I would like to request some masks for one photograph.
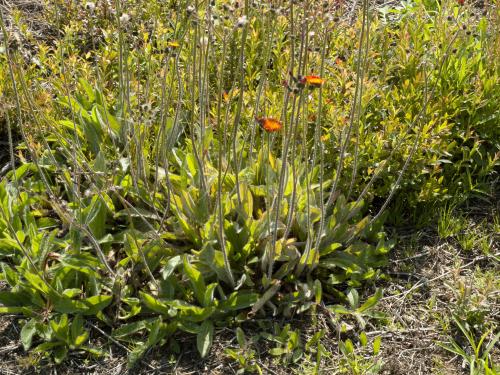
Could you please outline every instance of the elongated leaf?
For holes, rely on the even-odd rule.
[[[145,329],[148,322],[148,320],[141,320],[139,321],[126,324],[125,324],[116,329],[112,332],[112,336],[116,338],[124,338],[134,334],[135,333],[139,332],[144,329]]]
[[[236,331],[236,335],[237,341],[241,349],[246,348],[247,342],[244,331],[239,327],[237,327]]]
[[[26,292],[14,292],[0,291],[0,304],[11,307],[17,307],[28,306],[30,302],[30,295]],[[37,292],[33,289],[28,289],[35,293]]]
[[[214,294],[215,288],[220,284],[216,283],[211,283],[213,284],[208,285],[205,291],[204,295],[203,306],[208,306],[212,304],[214,300]]]
[[[129,354],[127,358],[127,368],[132,369],[142,357],[148,349],[148,345],[145,343],[139,343]]]
[[[146,307],[153,311],[166,315],[170,315],[170,308],[164,303],[158,300],[152,296],[148,294],[141,292],[139,292],[139,294]]]
[[[8,238],[0,238],[0,254],[7,254],[5,255],[12,253],[12,249],[13,250],[21,251],[21,248],[18,243],[14,239]]]
[[[23,345],[24,350],[28,350],[31,346],[33,337],[36,332],[36,320],[32,319],[26,323],[21,330],[20,336],[22,345]]]
[[[356,311],[359,313],[362,313],[374,307],[382,297],[382,289],[378,288],[380,289],[377,289],[375,294],[367,299]]]
[[[41,292],[46,295],[50,294],[50,289],[46,282],[39,276],[28,271],[25,271],[23,275],[26,279],[33,287]]]
[[[251,313],[254,314],[262,308],[266,302],[270,300],[277,292],[280,288],[281,284],[281,280],[274,280],[272,285],[271,286],[254,305],[252,308]]]
[[[214,327],[212,322],[206,319],[201,325],[199,331],[197,335],[197,348],[202,358],[206,356],[208,353],[212,344]]]
[[[374,339],[373,344],[373,354],[377,356],[380,351],[381,341],[381,336],[378,336]]]
[[[230,295],[227,299],[219,304],[219,309],[224,310],[233,311],[247,308],[255,304],[258,300],[259,294],[255,293],[245,292],[239,291],[241,292],[235,292]]]
[[[94,315],[99,312],[105,308],[110,304],[112,300],[112,296],[102,295],[98,295],[96,296],[88,297],[88,298],[79,300],[75,300],[65,297],[60,297],[55,299],[54,306],[54,310],[63,313],[69,314],[80,313],[84,315]]]
[[[327,306],[328,309],[334,313],[339,314],[352,314],[352,311],[348,309],[344,306],[340,305],[330,305],[332,306]]]
[[[182,262],[182,260],[181,256],[177,255],[169,259],[167,263],[161,272],[162,272],[162,276],[164,280],[166,280]]]
[[[184,270],[190,281],[194,292],[197,299],[200,304],[204,304],[204,298],[206,286],[201,272],[197,270],[195,266],[191,265],[188,259],[187,254],[184,258]]]

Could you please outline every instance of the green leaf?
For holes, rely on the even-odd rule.
[[[5,263],[1,263],[3,274],[3,280],[4,280],[12,287],[16,286],[19,282],[19,274],[16,272],[10,267]],[[2,291],[1,293],[0,291],[0,297],[1,295]]]
[[[352,311],[348,309],[344,306],[340,305],[330,305],[332,306],[327,306],[328,309],[334,313],[339,314],[352,314]]]
[[[362,347],[365,347],[366,346],[368,341],[367,338],[366,334],[365,332],[361,332],[359,336],[359,339]]]
[[[71,337],[73,345],[77,348],[81,346],[88,338],[89,335],[87,331],[85,331],[83,326],[84,322],[82,316],[78,314],[79,315],[76,315],[71,324],[70,330],[71,334]]]
[[[147,308],[164,315],[171,316],[178,315],[182,319],[193,322],[197,322],[205,320],[213,314],[216,310],[216,306],[211,306],[203,308],[198,306],[193,305],[181,300],[176,300],[160,301],[155,298],[154,297],[143,292],[138,292]]]
[[[61,364],[64,360],[66,357],[68,353],[68,348],[65,346],[62,345],[55,348],[54,348],[52,352],[54,357],[54,360],[56,364]]]
[[[30,293],[36,293],[35,289],[26,288],[27,291],[18,292],[4,291],[0,291],[0,303],[5,306],[14,307],[28,306],[30,302]]]
[[[2,253],[7,254],[5,255],[10,254],[12,250],[14,250],[21,251],[21,247],[19,246],[18,242],[13,239],[9,238],[0,238],[0,254]]]
[[[20,335],[22,345],[23,345],[24,350],[28,350],[31,346],[32,342],[32,339],[35,333],[37,332],[36,327],[36,323],[37,323],[35,319],[31,319],[22,327]]]
[[[74,254],[64,253],[58,260],[65,266],[87,275],[101,279],[101,277],[98,272],[101,264],[99,260],[95,257],[90,254],[83,253],[79,254]]]
[[[106,206],[98,195],[97,195],[92,198],[91,204],[84,209],[83,212],[85,216],[85,223],[90,229],[92,233],[97,239],[101,239],[105,233],[105,226],[107,214]]]
[[[143,292],[139,292],[139,294],[146,307],[153,311],[166,315],[170,315],[170,309],[168,305],[164,303],[163,303],[152,296]]]
[[[97,357],[102,357],[106,355],[108,353],[104,350],[93,347],[82,346],[78,348],[82,350],[83,350]]]
[[[93,169],[96,173],[97,172],[107,173],[106,160],[105,156],[102,151],[100,151],[96,157],[94,161]]]
[[[280,288],[281,284],[281,280],[273,280],[272,284],[270,287],[254,305],[252,308],[251,313],[254,314],[262,308],[266,302],[270,300],[277,292]]]
[[[163,337],[164,331],[162,328],[163,325],[161,316],[159,316],[159,317],[153,320],[152,323],[148,324],[149,326],[149,333],[148,340],[147,342],[149,347],[152,347],[158,343],[161,339]]]
[[[240,291],[238,292],[234,292],[230,295],[228,297],[225,301],[222,301],[219,305],[220,310],[224,310],[233,311],[247,308],[255,304],[259,298],[259,294],[255,293],[245,292]]]
[[[134,347],[134,349],[130,352],[128,356],[127,367],[131,370],[142,357],[148,349],[149,348],[147,344],[145,343],[139,343],[138,345]]]
[[[99,295],[79,300],[75,300],[65,297],[60,297],[54,300],[54,310],[61,313],[72,314],[77,313],[81,313],[85,315],[94,315],[108,306],[111,302],[113,297],[105,295]]]
[[[287,350],[283,348],[279,347],[277,347],[269,350],[269,353],[274,356],[280,356],[287,353]]]
[[[95,108],[95,115],[100,125],[103,130],[111,130],[115,136],[119,136],[121,127],[119,123],[114,116],[112,116],[103,106],[97,105],[93,108]]]
[[[340,243],[332,243],[330,244],[324,248],[323,247],[320,251],[320,256],[322,257],[326,255],[330,254],[334,252],[338,249],[342,247],[342,244]]]
[[[28,282],[36,289],[43,293],[43,294],[47,295],[50,293],[50,289],[46,282],[39,276],[28,271],[24,271],[23,275]]]
[[[338,267],[345,270],[356,270],[360,268],[358,258],[350,254],[343,252],[336,252],[335,255],[324,259],[321,259],[319,265],[321,267],[334,270]]]
[[[91,120],[84,121],[83,119],[80,119],[83,125],[83,130],[87,144],[90,149],[96,156],[99,152],[102,139],[102,132],[98,123]]]
[[[215,288],[220,284],[216,283],[211,283],[213,284],[208,285],[205,291],[204,296],[203,303],[202,305],[204,306],[208,306],[213,304],[214,298],[214,294]]]
[[[58,321],[54,320],[50,320],[50,326],[52,329],[56,337],[61,341],[65,343],[69,343],[69,332],[68,315],[66,314],[62,314],[59,319]]]
[[[149,321],[147,320],[141,320],[139,321],[130,323],[122,325],[118,328],[114,330],[113,329],[112,335],[113,337],[118,338],[124,338],[145,329]]]
[[[354,353],[354,347],[352,341],[349,339],[348,339],[344,342],[345,346],[346,352],[350,354],[353,353]]]
[[[188,255],[184,255],[184,270],[190,281],[192,286],[193,286],[193,290],[197,299],[200,304],[204,304],[204,298],[206,286],[201,272],[197,270],[195,266],[191,265],[188,259]]]
[[[160,217],[155,213],[139,207],[136,207],[132,208],[127,208],[120,211],[116,212],[114,216],[117,218],[120,217],[145,218],[155,220],[161,220],[161,217]]]
[[[359,308],[357,308],[356,312],[361,313],[362,313],[374,307],[382,297],[382,289],[378,288],[380,289],[377,289],[375,294],[367,299]]]
[[[0,306],[0,314],[23,314],[26,316],[32,316],[33,314],[31,313],[29,308],[23,307],[16,307],[18,306],[12,307]]]
[[[310,351],[313,347],[317,345],[317,344],[324,335],[325,331],[323,330],[319,330],[321,331],[316,332],[307,342],[305,346],[305,350],[308,351]]]
[[[356,308],[359,304],[359,295],[356,289],[352,288],[351,288],[347,294],[347,298],[351,307],[352,308]]]
[[[374,340],[373,345],[373,351],[374,355],[378,355],[379,351],[380,353],[381,341],[381,336],[377,336]]]
[[[212,344],[214,328],[212,322],[206,319],[201,325],[199,331],[197,335],[197,348],[202,358],[206,356],[208,353]]]
[[[169,259],[167,263],[161,272],[162,274],[163,279],[166,280],[182,262],[182,260],[181,256],[177,255]]]
[[[321,302],[322,298],[322,286],[320,280],[315,280],[314,283],[315,301],[316,304],[318,304]]]
[[[244,331],[239,327],[237,327],[236,331],[236,335],[237,341],[241,349],[246,348],[247,342]]]

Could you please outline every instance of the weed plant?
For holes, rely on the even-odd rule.
[[[365,0],[357,16],[339,3],[322,1],[230,2],[115,0],[83,3],[51,1],[46,4],[47,19],[60,30],[60,38],[39,41],[30,35],[24,18],[1,19],[4,49],[0,65],[3,111],[10,147],[10,169],[0,184],[0,258],[6,290],[0,291],[0,312],[25,316],[21,337],[24,346],[60,362],[73,350],[102,356],[105,352],[89,343],[89,328],[94,327],[128,350],[131,367],[152,347],[168,344],[175,348],[179,332],[194,335],[201,357],[209,353],[215,329],[271,315],[289,318],[322,304],[330,304],[334,314],[351,313],[364,324],[366,305],[356,300],[352,312],[337,305],[357,295],[355,289],[378,278],[392,244],[383,232],[383,222],[403,223],[408,215],[457,194],[488,194],[487,183],[493,179],[499,156],[498,11],[475,17],[473,8],[452,2],[415,1],[394,9],[374,8]],[[292,358],[299,349],[287,341],[276,348]],[[14,149],[11,132],[20,132],[23,142]],[[243,367],[256,368],[232,351]],[[17,44],[11,30],[17,30],[21,42]]]

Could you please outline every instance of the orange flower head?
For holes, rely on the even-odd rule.
[[[303,77],[300,82],[304,84],[306,84],[310,86],[317,87],[321,86],[324,82],[324,78],[323,80],[320,76],[314,75],[309,75]]]
[[[279,120],[272,118],[256,118],[256,120],[263,129],[267,132],[276,132],[282,129],[282,124]]]

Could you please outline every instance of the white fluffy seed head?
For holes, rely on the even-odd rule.
[[[88,11],[92,12],[94,11],[96,6],[95,3],[91,2],[87,2],[85,5],[85,7]]]
[[[123,24],[127,24],[130,20],[130,16],[126,13],[123,13],[120,18],[120,22]]]
[[[248,19],[246,15],[242,15],[244,16],[239,17],[237,21],[237,27],[241,28],[241,27],[245,26],[248,22]]]

